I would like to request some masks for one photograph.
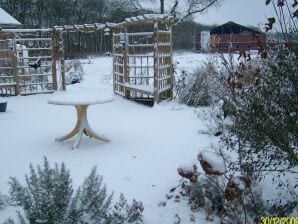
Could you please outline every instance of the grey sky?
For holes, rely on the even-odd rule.
[[[233,21],[239,23],[243,25],[251,25],[258,26],[265,23],[267,18],[274,15],[271,6],[265,6],[265,0],[225,0],[221,7],[217,8],[213,8],[208,11],[205,15],[197,15],[195,20],[198,22],[205,23],[209,24],[214,23],[222,24],[228,21]]]
[[[219,8],[212,8],[206,13],[202,15],[196,15],[194,21],[207,24],[221,24],[229,21],[233,21],[239,23],[243,25],[251,25],[261,27],[259,26],[263,27],[263,25],[266,21],[266,18],[272,16],[273,12],[270,6],[265,6],[265,0],[225,0]],[[159,8],[159,0],[146,0],[144,5],[153,7],[154,8]],[[166,8],[168,8],[174,0],[165,0],[166,4]]]

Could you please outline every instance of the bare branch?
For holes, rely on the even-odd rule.
[[[209,8],[216,6],[221,2],[224,0],[187,0],[186,2],[187,8],[183,10],[182,7],[183,4],[178,4],[182,2],[182,0],[175,0],[173,5],[171,8],[170,13],[176,20],[177,18],[177,23],[178,23],[185,20],[195,14],[206,12]]]

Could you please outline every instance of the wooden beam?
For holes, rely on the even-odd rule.
[[[56,65],[57,55],[57,33],[58,32],[54,31],[52,33],[52,52],[51,56],[52,62],[52,74],[53,86],[53,90],[57,90],[57,69]]]
[[[10,53],[12,54],[12,60],[13,70],[13,74],[14,82],[16,83],[15,88],[15,95],[19,95],[20,92],[19,87],[19,82],[17,70],[17,60],[16,53],[14,52]]]
[[[158,85],[159,67],[159,63],[158,40],[158,21],[155,21],[154,24],[153,45],[154,44],[153,50],[154,56],[154,100],[157,104],[159,101]]]
[[[61,78],[62,86],[62,90],[66,90],[65,69],[65,55],[64,46],[63,33],[60,32],[59,34],[60,50],[59,48],[61,60]]]

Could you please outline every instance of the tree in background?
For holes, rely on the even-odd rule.
[[[218,7],[223,0],[174,0],[172,4],[170,6],[169,11],[168,13],[174,16],[174,17],[178,22],[187,20],[187,19],[191,18],[194,14],[206,12],[209,8],[214,7]],[[165,4],[164,0],[160,0],[160,13],[165,13]]]

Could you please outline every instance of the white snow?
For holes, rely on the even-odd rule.
[[[0,24],[11,25],[21,25],[21,23],[15,19],[15,18],[8,14],[5,10],[0,7]]]
[[[194,108],[179,104],[175,101],[161,103],[152,108],[129,101],[119,96],[114,96],[114,101],[109,103],[92,105],[88,111],[88,119],[91,127],[98,133],[109,136],[110,142],[103,142],[84,136],[79,148],[75,150],[70,149],[76,138],[62,142],[54,142],[55,138],[69,132],[74,127],[76,120],[76,112],[74,107],[55,106],[47,103],[49,99],[64,95],[75,95],[84,92],[96,93],[100,96],[108,96],[112,94],[112,57],[106,57],[92,59],[93,63],[83,65],[85,73],[84,80],[80,83],[68,86],[66,92],[60,91],[50,94],[11,97],[7,98],[7,113],[0,113],[0,191],[7,195],[9,188],[9,177],[13,176],[24,182],[24,176],[28,171],[30,161],[35,165],[42,163],[45,155],[51,164],[64,162],[71,173],[74,187],[79,186],[90,172],[92,167],[97,166],[99,173],[103,176],[109,190],[114,192],[114,200],[118,199],[122,192],[130,202],[134,198],[144,203],[144,224],[172,223],[177,212],[181,218],[183,223],[188,223],[192,213],[186,201],[175,203],[172,199],[167,201],[165,196],[173,186],[177,186],[180,177],[177,173],[177,168],[184,164],[198,163],[197,159],[198,149],[203,149],[209,146],[214,137],[198,134],[198,130],[206,129],[204,123],[198,119]],[[178,69],[192,69],[206,56],[198,54],[188,53],[175,55],[174,60],[180,63]],[[0,224],[9,216],[15,215],[12,207],[0,211]],[[203,212],[195,213],[196,223],[207,223]],[[168,204],[164,207],[157,205],[164,200]]]
[[[224,173],[228,170],[226,170],[226,166],[224,161],[222,157],[216,153],[212,151],[205,150],[201,150],[199,154],[200,159],[201,159],[211,165],[213,171],[218,171],[220,173]]]
[[[114,99],[113,98],[112,96],[102,95],[97,93],[97,94],[93,92],[82,92],[84,93],[70,94],[66,93],[49,99],[48,102],[48,103],[52,104],[63,105],[88,105],[106,103],[110,102]]]

